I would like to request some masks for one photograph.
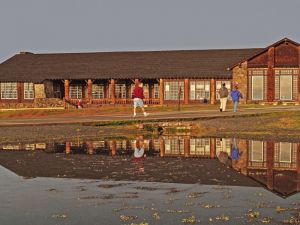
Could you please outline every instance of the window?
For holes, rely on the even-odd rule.
[[[1,98],[4,99],[15,99],[19,98],[17,96],[17,83],[13,82],[15,83],[1,83]]]
[[[93,84],[92,87],[92,98],[95,99],[103,99],[104,97],[104,85],[100,84]]]
[[[219,94],[219,90],[221,89],[223,83],[225,83],[225,86],[228,90],[228,94],[229,92],[228,98],[231,99],[230,93],[231,89],[231,82],[229,81],[216,81],[216,99],[219,100],[220,98]]]
[[[24,99],[34,99],[34,84],[32,83],[24,83]]]
[[[190,84],[190,100],[200,100],[207,99],[207,101],[210,97],[210,81],[191,81]]]
[[[292,147],[291,143],[280,143],[280,148],[279,161],[282,162],[286,162],[290,163],[292,160]]]
[[[292,75],[281,75],[280,78],[280,100],[292,100]]]
[[[264,82],[264,76],[252,76],[252,100],[263,100],[264,98],[264,85],[263,80]]]
[[[160,95],[159,84],[154,84],[153,91],[153,98],[155,99],[159,99],[160,97]]]
[[[73,99],[82,99],[82,85],[70,85],[69,94],[70,98]]]
[[[122,99],[126,99],[126,84],[115,84],[115,97],[118,98]]]
[[[206,156],[210,156],[210,139],[208,138],[205,138],[201,139],[190,139],[190,153],[191,155]]]
[[[287,68],[283,69],[275,69],[275,99],[284,100],[290,100],[297,99],[298,97],[298,72],[299,70],[295,68]]]
[[[179,100],[178,97],[180,96],[180,100],[183,100],[184,98],[184,82],[180,81],[181,82],[174,81],[172,82],[165,82],[164,85],[164,90],[165,100]],[[179,94],[180,92],[180,95]]]
[[[263,162],[264,158],[264,151],[263,142],[261,141],[252,141],[251,144],[251,158],[253,162]]]
[[[180,139],[166,139],[165,142],[165,154],[170,155],[179,155],[184,154],[184,140]]]

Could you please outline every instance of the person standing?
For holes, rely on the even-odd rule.
[[[227,84],[223,83],[222,86],[219,91],[220,101],[220,112],[225,112],[226,110],[226,105],[228,97],[228,90],[225,85]]]
[[[242,93],[239,91],[237,86],[234,86],[233,90],[231,92],[231,97],[233,102],[234,108],[234,112],[237,112],[237,109],[240,97],[241,98],[243,98]]]
[[[145,117],[149,115],[145,110],[144,107],[144,103],[143,101],[144,97],[142,83],[138,82],[137,82],[134,89],[132,94],[133,100],[134,106],[133,104],[134,109],[133,116],[136,117],[136,108],[139,107],[141,108]]]

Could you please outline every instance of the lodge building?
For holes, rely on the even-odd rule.
[[[265,48],[237,49],[153,51],[125,52],[73,53],[43,54],[36,54],[28,52],[21,52],[0,64],[0,108],[37,107],[54,107],[74,104],[80,98],[86,106],[117,104],[131,104],[131,94],[135,83],[139,79],[144,85],[145,104],[169,104],[181,102],[183,104],[201,104],[205,103],[214,104],[218,101],[218,91],[223,82],[230,90],[233,85],[237,85],[244,96],[243,102],[250,103],[267,102],[271,103],[290,102],[298,103],[300,99],[300,76],[299,72],[300,58],[300,47],[298,42],[285,38]]]

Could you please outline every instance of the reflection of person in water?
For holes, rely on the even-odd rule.
[[[232,166],[232,161],[227,152],[223,151],[220,151],[217,155],[217,157],[219,161],[227,166],[231,166],[230,167]]]
[[[144,141],[142,137],[138,138],[140,139],[134,141],[134,157],[133,162],[137,167],[139,172],[144,172],[144,167],[143,160],[144,160],[146,156],[144,148]]]
[[[239,160],[239,159],[243,152],[240,152],[237,145],[235,137],[234,137],[232,141],[232,145],[231,158],[233,160]]]

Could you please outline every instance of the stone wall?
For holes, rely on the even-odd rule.
[[[64,101],[62,99],[56,98],[36,98],[34,101],[34,107],[39,108],[43,108],[60,107],[64,107]]]
[[[44,84],[34,84],[35,99],[36,98],[46,98],[45,89],[45,88]]]
[[[232,84],[233,86],[237,85],[244,98],[240,100],[242,104],[243,103],[246,103],[246,101],[248,98],[248,81],[247,66],[247,62],[245,62],[233,68],[232,75]]]
[[[0,105],[0,109],[14,109],[29,108],[34,108],[34,103],[32,102],[25,102],[21,103],[17,102],[1,102]]]

